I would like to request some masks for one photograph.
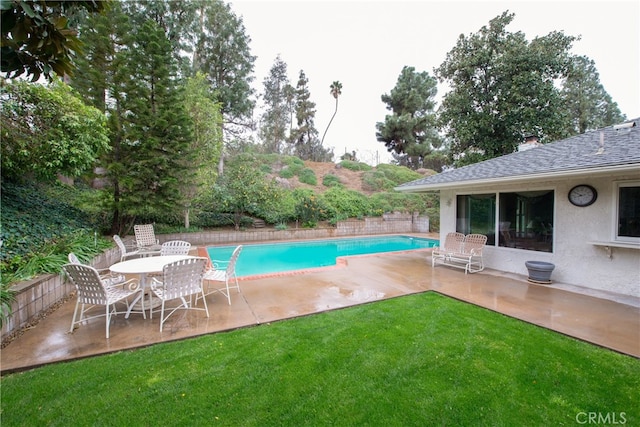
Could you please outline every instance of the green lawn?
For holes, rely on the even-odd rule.
[[[74,425],[208,425],[253,426],[285,425],[394,426],[470,425],[527,426],[575,425],[580,413],[622,414],[627,425],[640,425],[640,360],[594,346],[434,293],[423,293],[305,317],[67,363],[53,365],[2,377],[2,426]]]

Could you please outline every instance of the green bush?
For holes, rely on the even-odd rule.
[[[313,186],[317,185],[317,179],[315,173],[312,169],[306,168],[299,173],[299,178],[300,182],[310,185],[314,185]]]
[[[325,220],[331,217],[331,214],[323,199],[317,196],[313,191],[309,190],[310,191],[296,191],[297,202],[295,211],[296,219],[306,227],[315,227],[319,221]]]
[[[272,166],[267,164],[263,164],[259,166],[260,171],[265,174],[269,174],[272,173]]]
[[[365,163],[357,162],[349,160],[344,160],[339,163],[340,166],[353,171],[368,171],[372,169],[373,168],[369,165]]]
[[[298,157],[292,156],[281,156],[284,163],[289,166],[291,167],[300,168],[304,168],[304,161]]]
[[[433,206],[433,198],[438,196],[434,194],[404,193],[393,192],[384,192],[371,195],[369,199],[374,212],[378,213],[391,212],[406,212],[410,213],[414,212],[425,213],[427,209]]]
[[[413,180],[419,179],[423,176],[421,174],[404,166],[400,166],[387,164],[380,164],[376,169],[383,172],[387,178],[393,182],[396,186]]]
[[[295,220],[295,208],[297,202],[291,191],[278,188],[274,191],[274,196],[262,204],[256,204],[252,213],[252,214],[270,224],[286,223]]]
[[[359,218],[370,214],[371,205],[367,196],[359,192],[338,187],[333,187],[326,191],[322,196],[327,206],[330,206],[333,216],[337,216],[343,218]]]
[[[391,191],[394,187],[394,183],[385,176],[384,172],[377,170],[373,170],[364,173],[362,177],[362,188],[366,191],[376,192],[383,191]]]
[[[3,262],[1,266],[2,283],[11,283],[30,279],[40,274],[56,274],[60,272],[62,265],[68,263],[68,254],[73,251],[81,261],[87,262],[113,245],[112,240],[105,238],[90,230],[77,229],[65,235],[46,240],[41,246],[24,256],[18,256],[8,262]]]
[[[323,178],[322,184],[326,187],[343,187],[343,185],[340,180],[339,177],[333,174],[326,174]]]
[[[384,164],[380,164],[375,170],[368,171],[363,174],[363,190],[375,192],[386,191],[390,191],[397,186],[404,183],[421,178],[422,175],[404,166],[400,166]]]
[[[293,178],[296,174],[296,172],[292,169],[288,167],[285,167],[280,171],[279,176],[282,178],[288,179]]]

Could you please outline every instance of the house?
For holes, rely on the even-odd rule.
[[[553,281],[639,297],[640,292],[640,124],[640,118],[544,145],[531,141],[514,153],[409,182],[395,188],[402,192],[440,192],[440,235],[445,236],[448,232],[479,233],[489,236],[484,254],[486,268],[526,275],[525,262],[531,260],[554,263]]]

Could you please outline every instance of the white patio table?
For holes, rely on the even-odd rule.
[[[146,280],[147,274],[162,273],[164,266],[173,262],[189,258],[194,258],[193,256],[185,255],[169,255],[167,256],[156,256],[131,259],[114,264],[109,268],[111,272],[122,274],[138,274],[140,277],[140,284],[141,292],[132,303],[125,317],[128,318],[135,304],[140,300],[141,310],[144,318],[146,319],[144,304],[144,295],[147,287]]]

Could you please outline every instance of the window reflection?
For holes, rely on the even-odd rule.
[[[499,227],[499,246],[525,249],[538,251],[551,252],[553,248],[553,239],[554,221],[553,217],[554,205],[554,191],[550,190],[538,191],[507,193],[501,193],[499,197],[500,214]]]

